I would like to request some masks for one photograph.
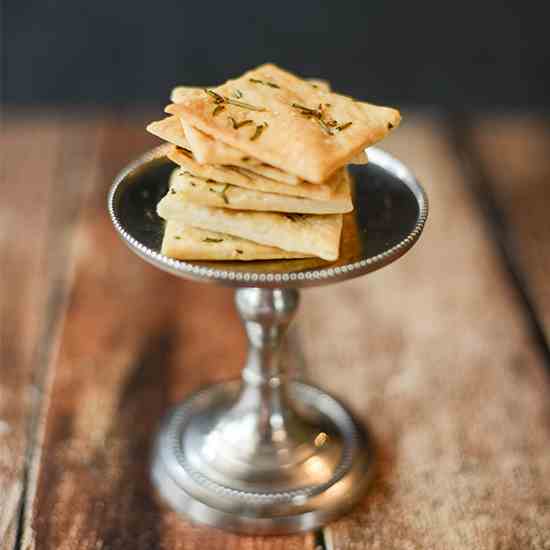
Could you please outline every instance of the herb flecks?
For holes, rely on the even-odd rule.
[[[225,184],[224,188],[220,191],[223,200],[225,204],[229,204],[229,200],[226,194],[226,191],[229,186],[228,184]]]
[[[179,236],[174,236],[174,239],[179,240],[181,240],[181,237]]]
[[[203,239],[203,242],[208,243],[218,243],[223,242],[223,239],[219,239],[207,237]]]
[[[218,104],[214,109],[212,113],[213,118],[214,117],[218,114],[225,109],[225,106],[221,104]]]
[[[219,189],[215,189],[211,187],[208,188],[211,192],[219,194],[222,198],[225,204],[229,204],[229,200],[226,194],[226,192],[229,186],[229,184],[220,184],[223,185],[223,186],[221,190]]]
[[[250,110],[255,111],[261,112],[266,111],[266,109],[262,107],[258,107],[247,103],[232,99],[233,98],[225,98],[225,101],[230,104],[239,107]]]
[[[329,135],[334,135],[332,129],[336,129],[338,131],[342,131],[348,128],[352,125],[351,121],[341,124],[334,120],[330,120],[326,119],[324,109],[332,106],[328,103],[324,104],[319,104],[317,109],[312,109],[297,103],[292,103],[291,106],[299,111],[303,115],[307,117],[312,118],[317,121],[322,130]]]
[[[333,135],[331,128],[332,127],[336,126],[337,122],[330,120],[324,120],[323,105],[319,103],[318,109],[312,109],[297,103],[292,103],[291,106],[299,111],[303,115],[307,117],[313,118],[317,122],[324,132],[329,135]]]
[[[224,97],[209,89],[204,89],[205,93],[206,93],[214,99],[215,103],[216,103],[220,104],[225,102],[225,101]]]
[[[342,131],[348,128],[352,125],[352,121],[350,121],[336,127],[336,128],[338,131]]]
[[[250,141],[253,141],[259,138],[265,129],[268,127],[268,123],[264,122],[263,124],[257,125],[254,134],[250,137]]]
[[[214,99],[214,103],[219,105],[224,103],[233,105],[242,108],[254,111],[258,111],[261,112],[266,110],[265,108],[261,107],[254,106],[244,102],[239,101],[235,99],[220,95],[212,90],[208,89],[204,89],[205,93]]]
[[[319,110],[309,108],[304,106],[297,103],[292,103],[291,106],[301,111],[301,114],[309,115],[318,117],[322,115],[321,114]]]
[[[280,86],[275,83],[269,81],[265,81],[253,78],[251,78],[248,80],[252,83],[259,84],[271,87],[272,88],[280,89]]]
[[[204,182],[207,184],[211,184],[224,187],[220,190],[214,189],[211,187],[207,187],[211,192],[220,193],[225,203],[229,205],[229,200],[225,194],[229,184],[223,182],[219,182],[211,178],[207,178],[193,174],[187,171],[183,171],[182,174],[187,176],[190,178],[194,178]],[[192,182],[188,182],[194,187],[197,186]]]
[[[239,249],[235,249],[235,252],[238,254],[243,254],[244,252],[243,250]]]
[[[333,133],[331,129],[325,121],[321,118],[319,118],[315,117],[315,119],[323,130],[329,135],[333,135]]]
[[[243,93],[238,89],[236,89],[233,93],[234,97],[237,99],[241,99],[243,97]]]
[[[238,129],[249,124],[253,124],[253,121],[249,119],[244,120],[240,122],[238,122],[232,117],[228,117],[231,122],[232,122],[233,128],[234,129]]]

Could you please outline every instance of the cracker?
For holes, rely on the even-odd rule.
[[[328,201],[323,201],[272,193],[267,193],[226,184],[209,183],[185,171],[175,170],[170,179],[170,192],[183,200],[193,203],[207,206],[237,210],[246,210],[276,212],[312,214],[330,214],[345,213],[353,210],[349,178],[348,174],[343,178],[332,199]]]
[[[235,260],[242,261],[276,259],[286,259],[303,258],[308,256],[300,253],[287,252],[277,248],[258,244],[251,241],[225,234],[193,228],[175,221],[167,221],[165,228],[161,251],[163,255],[182,260]]]
[[[388,132],[400,123],[400,115],[397,110],[356,101],[349,97],[317,89],[307,82],[273,65],[263,65],[210,91],[214,94],[204,92],[202,97],[190,97],[179,103],[168,106],[165,111],[185,119],[188,123],[214,138],[268,164],[312,182],[320,183],[326,180],[332,173],[366,148],[386,136]],[[215,117],[213,112],[220,104],[216,101],[223,101],[224,110]],[[253,121],[235,130],[233,121],[241,125],[246,120]],[[238,100],[244,107],[235,105]]]
[[[288,183],[298,183],[300,179],[296,176],[262,162],[229,145],[214,139],[209,135],[194,127],[186,119],[181,119],[181,123],[190,148],[193,152],[197,161],[202,164],[226,164],[244,167],[259,166],[255,171],[267,177]],[[197,88],[183,87],[177,87],[172,90],[171,99],[174,103],[180,103],[186,99],[200,97],[204,91]],[[366,152],[362,151],[357,155],[349,160],[349,164],[366,164],[368,161]],[[309,82],[324,91],[330,91],[330,85],[325,81],[311,79]]]
[[[174,116],[170,116],[161,120],[152,122],[145,129],[152,134],[168,142],[181,147],[189,149],[190,145],[183,132],[178,118]]]
[[[341,214],[327,215],[309,215],[235,211],[223,208],[215,208],[193,204],[177,198],[169,192],[157,206],[158,215],[167,221],[176,221],[197,228],[231,235],[252,241],[259,244],[279,248],[286,251],[318,256],[326,260],[332,261],[338,259],[340,238],[343,218]]]
[[[226,183],[240,187],[266,192],[323,200],[330,200],[333,196],[344,175],[343,169],[334,174],[326,184],[314,184],[303,182],[296,185],[290,185],[267,178],[242,168],[236,167],[198,164],[194,159],[192,154],[184,149],[173,147],[167,153],[168,158],[192,174],[205,179],[210,179],[218,183]]]

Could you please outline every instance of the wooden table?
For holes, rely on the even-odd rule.
[[[115,173],[128,161],[157,142],[143,131],[144,122],[159,115],[153,108],[138,114],[125,112],[53,113],[18,111],[5,120],[2,137],[3,170],[0,233],[2,279],[0,333],[0,537],[3,549],[101,550],[190,549],[425,549],[550,550],[550,134],[548,120],[525,115],[478,118],[405,113],[405,124],[384,144],[415,171],[430,195],[431,213],[423,238],[411,253],[390,267],[368,277],[303,293],[303,305],[290,342],[308,376],[344,400],[371,425],[379,449],[379,469],[370,493],[353,513],[317,532],[288,537],[242,537],[188,523],[158,501],[147,477],[152,434],[166,409],[200,385],[236,376],[244,357],[245,340],[228,289],[178,280],[138,260],[118,240],[105,213],[106,192]]]

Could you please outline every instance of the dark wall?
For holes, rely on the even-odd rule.
[[[548,88],[550,51],[546,14],[532,2],[433,2],[341,1],[306,2],[231,0],[221,2],[210,0],[147,2],[138,0],[30,2],[7,0],[4,4],[4,101],[16,104],[47,103],[95,103],[124,104],[146,101],[163,103],[172,84],[214,84],[264,61],[273,61],[306,76],[322,76],[331,80],[337,89],[360,97],[387,103],[440,105],[451,109],[549,106]]]

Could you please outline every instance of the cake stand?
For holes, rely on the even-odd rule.
[[[373,447],[368,432],[338,400],[312,385],[288,380],[281,355],[282,341],[299,304],[299,288],[326,285],[364,275],[387,265],[406,253],[419,238],[428,215],[427,195],[408,169],[400,162],[379,148],[368,149],[369,165],[352,168],[355,212],[345,215],[340,258],[335,263],[316,259],[239,262],[186,262],[168,258],[160,253],[164,222],[156,215],[156,204],[167,191],[169,175],[175,166],[166,158],[166,145],[152,150],[125,168],[115,180],[108,197],[109,214],[120,237],[138,256],[158,268],[181,277],[236,287],[235,302],[248,337],[249,347],[241,381],[226,382],[203,389],[185,399],[162,423],[152,457],[152,478],[162,496],[175,509],[194,520],[233,531],[254,534],[282,534],[311,529],[332,520],[351,508],[366,491],[373,468]]]

